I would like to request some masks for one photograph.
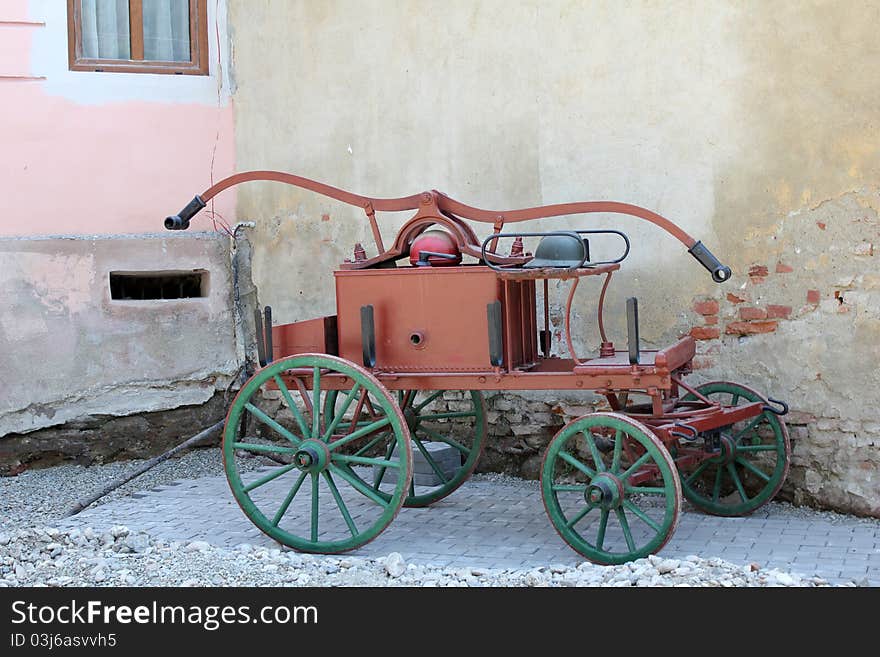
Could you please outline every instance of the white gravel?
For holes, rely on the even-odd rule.
[[[12,478],[0,478],[0,586],[486,586],[711,586],[734,587],[771,586],[828,586],[824,580],[727,562],[719,558],[705,559],[694,556],[681,560],[654,556],[619,566],[604,567],[585,562],[575,567],[556,565],[524,570],[438,567],[407,563],[398,552],[378,559],[308,555],[285,549],[269,549],[243,544],[233,549],[217,548],[203,541],[169,542],[119,526],[99,534],[90,528],[63,530],[51,527],[78,500],[141,463],[132,461],[87,467],[68,465],[27,472]],[[101,500],[99,504],[174,481],[224,473],[218,448],[196,450],[162,464]],[[532,488],[538,483],[494,474],[481,474],[478,479]],[[789,505],[774,504],[774,512],[799,514],[805,512]],[[831,513],[820,513],[823,519],[843,518],[852,523],[852,518]]]

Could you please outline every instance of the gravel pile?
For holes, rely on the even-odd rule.
[[[819,578],[803,578],[774,570],[762,571],[753,565],[743,567],[715,558],[664,559],[654,556],[615,567],[601,567],[585,562],[576,567],[554,566],[525,570],[465,568],[446,568],[409,564],[396,552],[379,559],[316,556],[278,549],[255,548],[245,543],[232,550],[218,549],[201,540],[188,543],[158,541],[143,533],[134,533],[119,525],[100,535],[89,528],[62,531],[52,528],[34,528],[0,534],[0,586],[420,586],[437,587],[526,586],[530,587],[583,586],[775,587],[780,586],[828,586]]]
[[[654,556],[620,566],[602,567],[585,562],[576,567],[554,566],[524,570],[439,567],[406,563],[398,552],[379,559],[306,555],[285,549],[269,549],[243,544],[233,549],[218,548],[202,541],[186,543],[166,541],[120,526],[99,533],[87,527],[61,530],[52,527],[76,501],[97,490],[124,473],[134,471],[142,462],[132,461],[87,467],[68,465],[27,472],[13,478],[0,478],[0,586],[505,586],[828,586],[824,580],[727,562],[718,558],[666,559]],[[101,504],[178,480],[224,474],[219,448],[191,450],[180,458],[168,460],[97,502]],[[853,518],[775,503],[766,507],[768,515],[807,513],[814,517],[852,522]],[[495,474],[480,474],[474,479],[532,489],[539,483]],[[254,459],[254,468],[262,466],[261,459]]]
[[[142,459],[86,467],[78,465],[64,465],[43,469],[27,471],[15,477],[0,477],[0,530],[49,524],[63,517],[78,500],[86,498],[117,478],[134,471],[143,464]],[[94,506],[108,503],[135,493],[182,480],[214,475],[225,475],[220,448],[202,448],[188,451],[180,457],[167,460],[95,502]],[[255,470],[265,464],[262,458],[252,459]],[[252,461],[243,461],[239,465],[244,471],[250,467]]]

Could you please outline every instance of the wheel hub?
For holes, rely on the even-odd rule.
[[[623,488],[619,479],[613,475],[602,473],[593,478],[584,493],[587,504],[594,507],[598,507],[606,510],[616,508],[621,505],[623,497]]]
[[[419,420],[419,415],[412,407],[408,407],[403,410],[403,415],[408,427],[411,433],[415,428]]]
[[[724,465],[734,462],[737,455],[736,444],[732,437],[726,434],[722,434],[719,441],[720,447],[720,451],[710,459],[710,462],[717,464]]]
[[[315,440],[306,440],[294,454],[294,462],[300,471],[314,473],[323,471],[326,467],[330,459],[327,447],[323,442]]]

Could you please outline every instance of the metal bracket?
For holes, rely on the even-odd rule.
[[[256,342],[259,366],[264,367],[274,360],[272,334],[272,311],[271,306],[266,306],[262,314],[258,308],[254,310]]]
[[[489,346],[489,352],[490,364],[495,367],[501,366],[503,362],[502,314],[500,301],[497,300],[487,305],[487,315]]]
[[[629,361],[631,365],[636,365],[639,363],[640,351],[639,326],[638,319],[638,302],[636,297],[631,297],[627,299],[626,305],[628,340]]]
[[[374,315],[374,309],[372,305],[361,306],[361,331],[362,345],[363,363],[365,367],[371,368],[375,367],[376,361],[376,345]]]
[[[778,416],[783,416],[789,414],[789,405],[782,401],[767,397],[768,402],[781,406],[781,410],[776,409],[767,404],[763,405],[763,410],[770,412]]]
[[[673,429],[669,431],[670,434],[687,441],[693,441],[697,439],[699,435],[698,429],[688,424],[681,422],[675,422],[674,425],[675,428],[685,429],[688,433],[684,433]]]

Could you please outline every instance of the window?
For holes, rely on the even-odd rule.
[[[71,70],[133,72],[208,75],[208,44],[206,0],[68,0],[69,63]]]
[[[111,300],[163,300],[208,297],[208,272],[204,270],[187,271],[125,272],[110,272],[109,277]]]

